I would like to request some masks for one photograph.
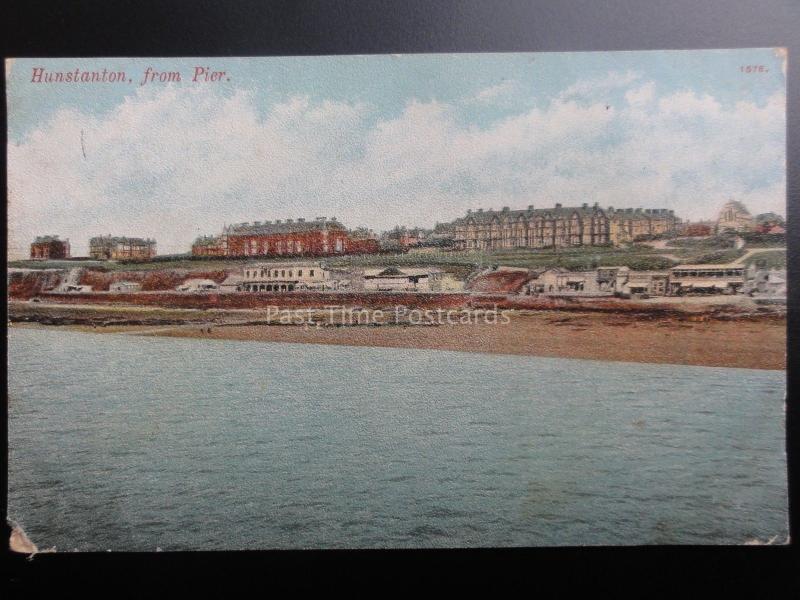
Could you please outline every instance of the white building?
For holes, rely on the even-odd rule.
[[[343,277],[344,273],[329,269],[318,262],[306,262],[302,263],[258,263],[247,265],[244,269],[242,279],[235,284],[237,291],[254,292],[264,291],[269,292],[286,292],[307,290],[322,291],[345,289],[349,287],[349,280]]]
[[[88,285],[78,285],[68,284],[63,286],[60,291],[71,293],[83,293],[92,292],[93,290],[92,286]]]
[[[694,294],[692,293],[704,294],[725,293],[729,294],[738,292],[745,285],[745,267],[740,264],[713,264],[679,265],[670,269],[669,279],[670,293],[675,295]]]
[[[209,279],[189,279],[175,289],[178,291],[185,292],[192,292],[215,291],[219,289],[219,284]]]
[[[137,282],[127,281],[118,281],[110,284],[109,289],[110,292],[125,293],[137,292],[141,291],[142,287],[141,283]]]
[[[397,291],[430,292],[442,291],[444,274],[439,268],[407,268],[387,267],[380,269],[368,269],[363,272],[364,290],[375,291]]]

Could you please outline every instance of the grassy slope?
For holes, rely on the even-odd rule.
[[[575,270],[588,270],[601,266],[628,266],[636,270],[656,270],[669,268],[677,262],[661,255],[667,254],[680,258],[680,262],[691,263],[729,262],[742,255],[745,250],[737,250],[726,245],[709,243],[709,239],[703,243],[682,245],[659,250],[647,246],[637,245],[625,248],[599,247],[570,248],[557,251],[551,250],[512,249],[489,252],[449,252],[361,255],[345,256],[324,259],[329,266],[342,268],[351,267],[375,267],[387,265],[408,266],[437,266],[458,276],[464,276],[476,268],[494,265],[529,268],[557,266]],[[188,257],[165,257],[153,261],[124,263],[89,261],[12,261],[7,266],[33,269],[56,268],[60,269],[82,267],[113,271],[136,271],[181,269],[194,270],[221,270],[238,271],[245,264],[251,262],[282,262],[295,259],[237,259],[223,260],[216,258],[194,259]],[[782,255],[785,265],[785,252],[761,254],[774,262],[779,262]]]

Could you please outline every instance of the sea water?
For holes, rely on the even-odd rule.
[[[786,540],[788,527],[783,371],[624,363],[418,350],[148,337],[15,328],[9,331],[9,514],[41,549],[138,551],[210,549],[444,547],[640,544],[739,544],[751,541]]]

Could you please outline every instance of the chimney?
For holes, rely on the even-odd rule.
[[[335,221],[333,222],[337,221],[337,220],[336,216],[332,216],[331,219],[331,221]]]
[[[480,208],[478,209],[477,210],[478,213],[483,213],[484,211],[484,209],[482,208]]]
[[[472,214],[472,209],[468,209],[467,212],[468,215]]]
[[[296,220],[300,223],[304,223],[305,222],[305,218],[299,218]]]
[[[282,220],[278,219],[277,221],[276,219],[276,224],[281,224],[282,222]]]
[[[562,208],[562,204],[560,203],[556,203],[555,206],[556,209],[558,209]]]
[[[608,210],[609,213],[613,213],[614,211],[614,207],[609,205]]]
[[[583,209],[587,209],[588,207],[588,203],[583,203],[582,206]]]
[[[260,226],[261,224],[261,222],[259,221],[254,221],[254,225],[256,226]]]
[[[510,210],[508,206],[504,206],[503,208],[502,206],[502,212],[508,212]]]
[[[287,224],[292,223],[293,223],[293,220],[292,219],[288,219],[286,220]]]
[[[599,209],[599,204],[600,203],[596,202],[593,204],[593,208],[597,209],[598,207]]]
[[[534,205],[530,204],[532,205],[528,205],[527,210],[529,211],[533,211],[534,209]]]

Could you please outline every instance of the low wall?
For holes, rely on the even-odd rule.
[[[398,306],[421,309],[454,308],[469,307],[471,298],[470,294],[394,293],[329,293],[307,292],[273,293],[266,292],[250,293],[188,293],[166,292],[131,293],[47,293],[42,296],[46,302],[58,302],[76,304],[103,304],[155,306],[172,308],[223,309],[255,309],[271,307],[290,308],[323,308],[327,306],[341,306],[371,308],[388,308]]]
[[[666,306],[613,299],[598,299],[546,298],[516,295],[453,293],[351,292],[300,292],[278,293],[261,292],[211,293],[146,292],[131,293],[94,292],[90,293],[45,293],[40,296],[46,303],[83,304],[105,304],[119,306],[148,306],[168,308],[201,309],[265,309],[272,307],[292,309],[338,307],[377,309],[392,309],[398,306],[424,310],[449,309],[483,309],[558,310],[563,311],[640,314],[652,317],[680,314],[686,311],[674,306]]]

